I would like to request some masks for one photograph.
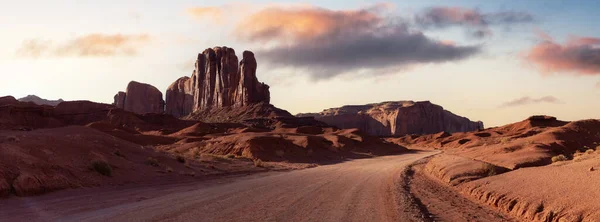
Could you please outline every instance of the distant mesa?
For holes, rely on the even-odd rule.
[[[416,102],[412,101],[397,101],[395,102],[386,102],[363,105],[351,105],[335,108],[327,109],[319,113],[303,113],[296,115],[299,117],[311,116],[318,120],[340,128],[357,128],[371,135],[378,136],[396,136],[412,134],[431,134],[444,131],[449,133],[458,132],[476,131],[484,128],[482,121],[475,122],[463,117],[454,114],[440,106],[427,101]]]
[[[148,84],[131,81],[128,85],[125,92],[119,92],[114,96],[114,100],[113,105],[124,110],[132,112],[139,114],[156,113],[163,113],[164,111],[165,103],[163,99],[163,95],[160,90],[153,86]]]
[[[49,100],[41,98],[35,95],[28,95],[28,96],[18,99],[18,101],[25,102],[32,102],[38,105],[43,105],[56,106],[60,103],[65,101],[61,99],[55,100]]]

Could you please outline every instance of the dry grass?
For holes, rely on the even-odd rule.
[[[176,158],[177,161],[181,163],[186,163],[186,159],[181,155],[177,155]]]
[[[275,152],[276,156],[281,157],[283,157],[285,153],[283,150],[276,150]]]
[[[159,166],[159,162],[156,158],[150,157],[148,157],[146,161],[147,164],[151,166],[157,167]]]
[[[124,159],[124,155],[119,151],[121,150],[117,149],[114,151],[113,150],[113,155],[120,157],[123,157]]]
[[[259,167],[264,168],[265,166],[266,165],[262,162],[263,161],[259,159],[255,159],[254,162],[255,167]]]
[[[569,160],[565,155],[562,154],[552,157],[552,161],[553,163],[556,162],[566,161]]]
[[[5,142],[20,142],[19,138],[18,138],[15,136],[7,136],[9,137],[1,138],[0,136],[0,143]]]
[[[211,154],[204,153],[200,155],[200,157],[202,160],[207,159],[211,159],[219,161],[230,162],[232,161],[231,158],[228,157],[223,155]]]
[[[496,172],[496,167],[494,165],[487,163],[485,163],[484,170],[486,172],[487,176],[493,176],[498,174],[497,170]]]
[[[498,143],[505,144],[511,141],[511,138],[509,137],[502,137],[504,138],[500,138],[500,142]]]
[[[95,171],[105,176],[112,176],[112,168],[106,161],[102,160],[93,160],[90,167]]]

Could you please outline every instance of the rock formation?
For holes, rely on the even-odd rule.
[[[28,96],[18,99],[19,101],[24,102],[32,102],[38,105],[43,105],[56,106],[60,103],[65,101],[61,99],[55,100],[49,100],[41,98],[35,95],[28,95]]]
[[[249,51],[244,51],[242,55],[242,60],[238,62],[238,58],[235,53],[234,49],[226,47],[215,47],[204,50],[197,58],[194,71],[191,78],[180,78],[167,89],[167,113],[177,116],[184,116],[193,112],[197,112],[226,107],[241,107],[263,102],[268,104],[270,100],[269,86],[257,80],[256,75],[257,63],[253,53]]]
[[[14,97],[10,96],[2,96],[4,97],[0,97],[0,106],[5,105],[18,103],[18,102]]]
[[[194,101],[194,93],[192,83],[192,79],[189,77],[182,77],[169,86],[166,92],[166,113],[172,115],[176,117],[180,117],[185,116],[189,114],[193,111]]]
[[[441,106],[433,104],[428,101],[419,102],[407,101],[400,101],[396,102],[386,102],[375,104],[349,106],[327,109],[320,113],[316,113],[298,114],[297,116],[312,116],[316,119],[325,123],[342,128],[358,128],[372,135],[379,136],[394,136],[410,134],[431,134],[443,131],[451,133],[458,132],[474,131],[483,128],[483,122],[473,122],[466,118],[461,117],[443,109]]]
[[[151,85],[132,81],[127,86],[126,92],[119,92],[114,96],[114,100],[113,105],[114,105],[125,110],[140,114],[153,113],[163,113],[165,104],[162,94],[157,88]]]
[[[113,105],[117,106],[116,107],[124,109],[125,105],[126,93],[122,91],[120,91],[114,96],[114,100]]]

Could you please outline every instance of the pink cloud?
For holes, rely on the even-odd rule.
[[[525,53],[525,57],[526,61],[534,64],[538,70],[544,74],[563,73],[568,73],[578,75],[600,75],[600,38],[588,37],[579,37],[573,36],[564,44],[557,43],[550,38],[547,34],[543,33],[543,41],[534,46]]]

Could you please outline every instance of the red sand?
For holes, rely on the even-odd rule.
[[[91,186],[186,180],[197,176],[243,172],[256,172],[271,168],[284,169],[309,167],[313,163],[319,161],[339,161],[345,158],[364,157],[404,152],[406,148],[372,137],[366,136],[356,130],[338,130],[307,119],[288,117],[254,119],[251,125],[240,123],[207,123],[191,120],[182,120],[164,114],[136,114],[108,105],[84,101],[64,102],[55,107],[19,102],[5,96],[0,101],[0,198],[13,194],[19,196],[35,195],[61,189]],[[94,163],[105,164],[112,169],[111,175],[107,176],[94,169]],[[251,115],[259,115],[264,104],[250,107]],[[295,164],[254,163],[258,160],[269,161],[290,162]]]
[[[445,152],[430,159],[425,167],[425,172],[454,187],[468,196],[521,219],[531,221],[600,221],[600,203],[598,199],[600,193],[600,120],[586,120],[571,122],[559,121],[552,117],[536,116],[521,122],[475,132],[452,134],[443,133],[421,136],[407,136],[400,138],[391,138],[387,140],[413,147],[439,149]],[[552,163],[552,157],[563,154],[568,160],[562,162]]]

